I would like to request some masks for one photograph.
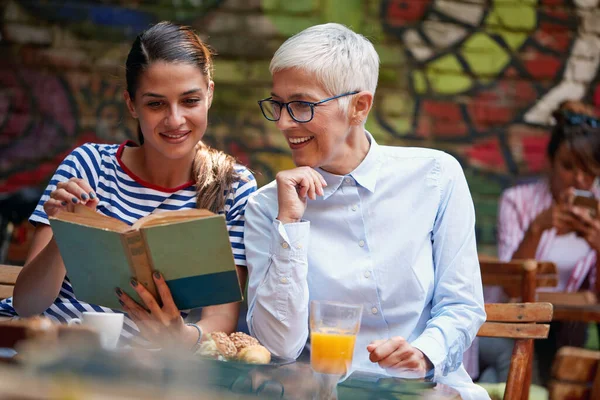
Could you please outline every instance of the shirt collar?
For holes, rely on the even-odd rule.
[[[326,199],[334,193],[342,184],[346,177],[352,177],[357,184],[374,193],[380,166],[381,165],[379,156],[380,148],[371,134],[365,130],[365,133],[370,144],[369,150],[366,156],[356,169],[345,176],[332,174],[319,168],[317,169],[323,176],[328,185],[323,189],[324,193],[323,199]]]

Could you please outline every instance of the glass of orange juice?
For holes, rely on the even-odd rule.
[[[311,366],[316,373],[344,375],[351,367],[356,337],[359,330],[362,312],[362,305],[357,305],[316,300],[311,302],[310,308]]]

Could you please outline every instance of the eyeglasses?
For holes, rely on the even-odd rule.
[[[289,114],[293,120],[299,123],[306,123],[312,120],[314,116],[314,108],[317,106],[335,99],[359,93],[358,91],[353,91],[325,99],[317,102],[297,101],[291,101],[286,103],[273,100],[271,97],[258,101],[258,103],[265,118],[270,121],[278,121],[281,116],[281,109],[285,106]]]

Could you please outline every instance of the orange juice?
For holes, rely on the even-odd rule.
[[[356,336],[353,335],[334,333],[311,332],[311,363],[312,369],[316,372],[328,374],[337,374],[341,375],[345,374],[352,362],[354,348],[355,344]]]

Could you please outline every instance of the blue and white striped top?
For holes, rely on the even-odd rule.
[[[121,161],[121,155],[125,146],[135,146],[134,142],[127,142],[120,145],[94,144],[88,143],[77,148],[63,160],[48,185],[30,219],[33,224],[41,223],[49,225],[48,218],[42,206],[48,200],[50,192],[56,188],[57,183],[74,177],[86,180],[94,190],[99,200],[97,211],[105,215],[119,219],[131,225],[140,218],[154,212],[185,209],[192,209],[196,207],[196,190],[193,180],[177,188],[162,188],[144,181],[131,172]],[[249,195],[256,190],[256,182],[251,172],[241,165],[236,165],[236,171],[241,177],[227,194],[224,209],[220,212],[225,215],[234,257],[237,265],[246,266],[244,239],[244,213]],[[42,313],[47,317],[63,323],[73,318],[80,318],[83,311],[109,312],[121,312],[107,308],[82,302],[76,300],[70,281],[65,278],[58,297],[49,309]],[[133,321],[126,317],[121,340],[124,345],[139,332]],[[17,316],[16,312],[12,306],[12,297],[0,302],[0,316]]]

